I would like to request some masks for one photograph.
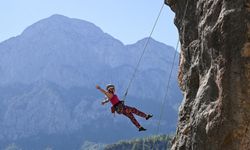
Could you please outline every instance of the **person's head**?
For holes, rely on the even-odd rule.
[[[113,84],[109,84],[106,86],[106,90],[111,93],[114,93],[115,91],[115,86]]]

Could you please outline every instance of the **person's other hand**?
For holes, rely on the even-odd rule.
[[[99,85],[96,85],[96,87],[97,89],[101,89]]]

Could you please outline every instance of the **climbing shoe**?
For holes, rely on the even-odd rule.
[[[146,117],[146,121],[147,120],[152,117],[154,116],[150,114],[149,113]]]
[[[142,127],[141,128],[140,126],[139,131],[146,131],[148,129],[146,129]]]

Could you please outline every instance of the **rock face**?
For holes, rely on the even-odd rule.
[[[179,111],[179,116],[177,132],[172,146],[172,150],[187,150],[191,149],[196,150],[250,150],[250,0],[239,0],[235,1],[223,0],[165,0],[165,2],[176,13],[175,22],[180,34],[181,48],[181,54],[179,68],[179,83],[184,95],[184,99]],[[185,8],[187,9],[185,16]]]

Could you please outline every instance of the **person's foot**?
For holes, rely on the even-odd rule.
[[[145,131],[148,130],[142,127],[139,127],[139,131]]]
[[[154,116],[150,114],[149,113],[146,117],[146,121],[147,120],[152,117]]]

